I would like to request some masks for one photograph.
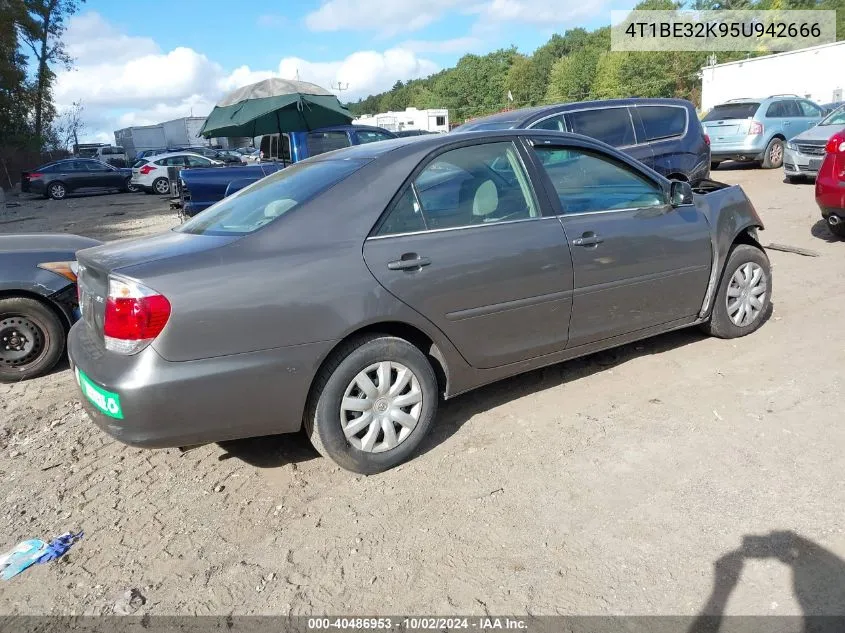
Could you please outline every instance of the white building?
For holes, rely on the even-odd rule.
[[[420,110],[416,108],[410,107],[401,112],[388,112],[371,115],[365,115],[353,120],[353,124],[378,126],[394,132],[405,130],[422,130],[430,132],[449,132],[449,117],[447,109],[428,109]]]
[[[761,98],[777,94],[794,94],[822,104],[844,100],[845,76],[845,41],[809,48],[709,66],[702,69],[702,111],[708,111],[713,107],[730,99],[745,98]]]

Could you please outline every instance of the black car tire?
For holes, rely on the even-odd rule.
[[[710,165],[710,169],[712,170],[716,170],[719,166],[721,163],[721,161],[711,161]]]
[[[67,187],[63,182],[59,181],[54,181],[49,184],[47,188],[47,197],[56,200],[61,200],[65,198],[68,192]]]
[[[160,195],[166,195],[170,190],[170,184],[167,178],[158,178],[152,182],[152,189],[151,193],[154,193]]]
[[[128,177],[125,182],[123,189],[124,192],[135,193],[139,191],[139,187],[131,182],[131,177]]]
[[[16,382],[42,375],[54,367],[64,353],[66,333],[64,326],[57,314],[47,306],[36,300],[22,297],[13,297],[0,300],[0,382]],[[7,340],[14,331],[23,332],[24,336],[31,336],[31,340],[36,346],[33,350],[31,360],[25,356],[12,359],[10,351],[5,349],[10,341]]]
[[[782,167],[783,163],[785,145],[782,139],[775,137],[768,144],[764,152],[764,156],[761,166],[765,169],[773,169]]]
[[[828,222],[826,224],[830,232],[835,236],[840,238],[845,239],[845,222],[841,222],[836,225],[832,225]]]
[[[362,474],[373,474],[385,471],[402,463],[412,455],[431,427],[439,402],[437,379],[429,361],[419,349],[404,339],[386,335],[372,335],[352,340],[336,351],[326,362],[316,377],[305,413],[304,428],[316,450],[345,469]],[[413,373],[419,383],[422,399],[419,419],[410,434],[394,448],[379,452],[367,452],[352,445],[347,439],[341,426],[340,409],[345,391],[359,373],[368,367],[383,361],[401,363]]]
[[[765,252],[760,248],[746,244],[737,244],[732,249],[728,256],[719,286],[713,300],[714,304],[709,321],[702,325],[705,332],[715,337],[727,339],[740,337],[751,333],[758,329],[768,316],[771,306],[772,279],[770,262]],[[732,278],[739,268],[748,263],[757,264],[762,269],[765,276],[766,286],[762,301],[763,306],[756,318],[748,324],[741,327],[734,323],[729,316],[727,304],[727,295]]]

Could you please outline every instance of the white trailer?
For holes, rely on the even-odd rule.
[[[702,68],[702,110],[707,111],[729,99],[748,98],[760,98],[775,94],[792,94],[812,100],[819,104],[842,101],[845,84],[845,41],[797,50],[709,66]]]
[[[166,147],[166,141],[163,127],[160,125],[151,125],[147,126],[138,126],[121,129],[114,132],[116,145],[124,148],[127,156],[127,160],[133,159],[138,152],[147,150],[162,149]]]
[[[199,146],[208,145],[208,141],[198,135],[205,121],[205,117],[183,117],[181,118],[161,123],[163,128],[168,147],[193,146]]]
[[[373,115],[365,115],[353,120],[353,124],[377,126],[395,132],[406,130],[422,130],[430,132],[449,132],[449,118],[448,109],[419,109],[410,107],[402,111],[396,112],[390,111]]]

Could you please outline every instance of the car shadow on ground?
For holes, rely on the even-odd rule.
[[[723,555],[714,563],[712,591],[700,613],[689,628],[687,633],[715,633],[722,630],[727,602],[740,580],[742,570],[747,560],[762,559],[776,560],[789,567],[792,573],[793,592],[803,614],[798,620],[802,622],[805,633],[842,633],[845,617],[845,561],[823,547],[791,531],[774,531],[768,534],[744,536],[740,547]],[[783,630],[785,617],[767,627],[764,618],[747,618],[732,616],[729,620],[738,622],[741,626],[725,626],[733,631]]]
[[[828,227],[827,222],[823,219],[819,219],[811,228],[810,232],[813,237],[824,241],[830,243],[842,242],[843,239],[833,234]]]
[[[713,172],[726,171],[732,171],[755,170],[762,169],[760,161],[736,162],[738,161],[726,161],[720,162],[719,166],[714,170],[711,170],[711,178],[712,176]]]
[[[645,355],[659,354],[702,341],[709,337],[695,326],[639,341],[554,365],[502,380],[441,403],[431,430],[411,459],[421,456],[448,440],[471,418],[514,400],[569,383],[618,366]],[[303,430],[294,434],[266,436],[217,443],[226,451],[219,459],[237,458],[252,466],[260,468],[276,468],[292,463],[304,462],[319,457]],[[762,326],[771,318],[774,308],[773,302],[763,318]]]

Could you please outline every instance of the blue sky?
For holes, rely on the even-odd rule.
[[[630,7],[632,3],[609,0],[553,2],[546,0],[300,0],[289,2],[262,0],[145,0],[142,4],[108,0],[88,0],[70,23],[67,35],[68,48],[77,61],[74,72],[58,71],[56,97],[60,107],[81,99],[84,107],[88,139],[110,140],[112,130],[128,125],[153,123],[188,114],[205,115],[223,94],[242,85],[272,76],[293,76],[325,86],[350,85],[341,98],[357,98],[389,88],[397,80],[425,76],[453,64],[466,52],[481,53],[512,45],[529,54],[555,33],[579,26],[591,29],[610,23],[610,10]]]

